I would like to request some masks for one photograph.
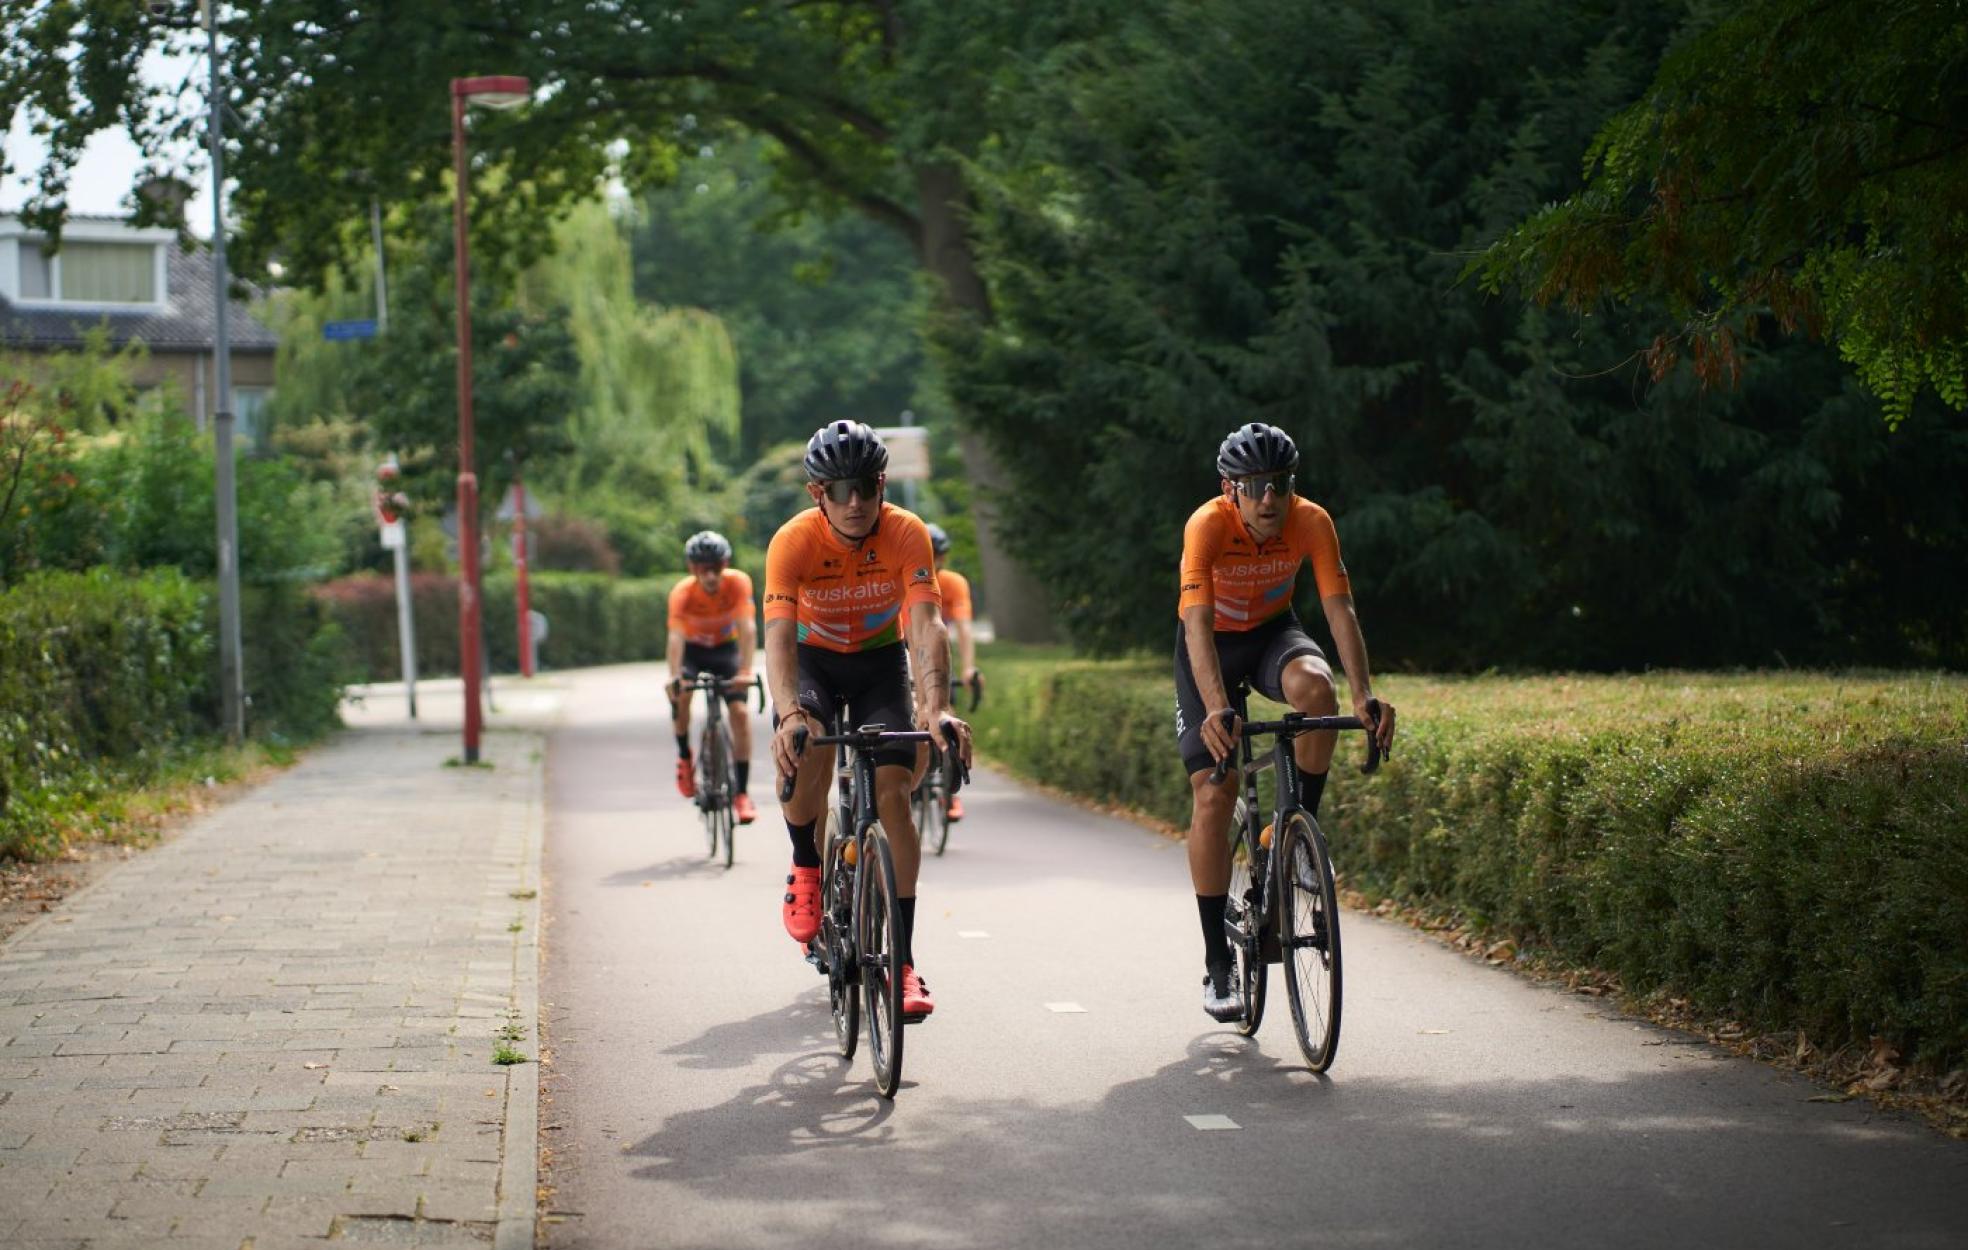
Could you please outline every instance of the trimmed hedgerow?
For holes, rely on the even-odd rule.
[[[559,668],[663,658],[666,636],[668,592],[682,574],[646,579],[622,579],[596,573],[535,572],[530,583],[531,605],[549,618],[549,637],[540,650],[541,664]],[[315,587],[312,591],[347,637],[358,680],[392,680],[401,675],[394,578],[370,574],[344,578]],[[459,668],[457,579],[448,575],[418,574],[411,578],[420,676],[455,675]],[[496,671],[518,670],[515,588],[510,573],[486,576],[483,620],[490,661]]]
[[[1633,992],[1665,991],[1764,1028],[1804,1028],[1822,1046],[1885,1036],[1909,1056],[1948,1066],[1968,1056],[1968,679],[1935,676],[1701,675],[1669,673],[1629,677],[1385,679],[1382,690],[1403,709],[1402,739],[1395,758],[1371,781],[1349,776],[1358,740],[1343,747],[1324,814],[1343,875],[1360,892],[1459,913],[1475,925],[1618,975]],[[1026,776],[1186,827],[1190,800],[1173,745],[1173,693],[1167,666],[1153,661],[1090,662],[1016,652],[990,657],[991,697],[977,717],[980,747]]]

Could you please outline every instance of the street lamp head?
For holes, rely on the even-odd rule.
[[[527,78],[519,76],[483,76],[453,79],[451,83],[451,93],[468,104],[498,109],[510,109],[528,101],[531,96],[531,85]]]

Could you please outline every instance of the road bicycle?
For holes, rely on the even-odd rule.
[[[905,1023],[915,1023],[901,1013],[902,965],[896,957],[899,944],[899,907],[892,849],[876,808],[874,752],[884,746],[929,742],[932,735],[921,731],[889,731],[877,723],[844,733],[812,737],[804,726],[794,729],[794,754],[803,754],[808,745],[836,746],[837,803],[822,848],[821,902],[818,931],[808,948],[808,957],[828,980],[830,1007],[840,1055],[850,1061],[856,1052],[863,1009],[878,1093],[892,1100],[901,1082]],[[780,788],[781,803],[791,800],[795,779],[786,778]],[[959,762],[958,785],[969,776]]]
[[[734,749],[725,712],[725,698],[732,693],[756,689],[761,713],[765,707],[764,682],[757,676],[745,683],[725,679],[714,673],[698,672],[690,681],[677,681],[672,700],[688,699],[698,692],[705,694],[706,716],[694,757],[696,769],[696,792],[694,800],[707,836],[709,859],[722,855],[725,868],[733,866],[735,817],[732,803],[738,791]]]
[[[1343,979],[1336,878],[1325,837],[1313,816],[1298,803],[1300,777],[1291,743],[1300,734],[1332,730],[1368,730],[1368,724],[1353,716],[1314,716],[1292,712],[1278,720],[1243,723],[1235,758],[1242,785],[1230,828],[1232,871],[1225,925],[1244,1006],[1237,1032],[1248,1037],[1256,1032],[1264,1013],[1268,963],[1282,962],[1296,1036],[1309,1068],[1324,1073],[1334,1060],[1340,1031]],[[1270,822],[1261,828],[1256,776],[1268,769],[1276,773],[1276,801]],[[1376,771],[1382,758],[1376,737],[1369,731],[1363,774]],[[1252,738],[1274,736],[1270,758],[1253,761]],[[1220,785],[1234,763],[1226,757],[1211,771],[1210,782]],[[1377,722],[1379,706],[1375,700],[1368,705]]]
[[[957,790],[956,761],[931,742],[927,767],[923,778],[912,796],[917,829],[923,845],[932,849],[938,857],[945,853],[950,832],[949,799]],[[955,678],[951,682],[952,701],[966,688],[970,693],[968,712],[975,712],[982,699],[982,681],[974,675],[966,682]]]

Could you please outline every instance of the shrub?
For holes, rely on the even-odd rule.
[[[663,658],[666,637],[668,592],[681,574],[645,579],[619,579],[584,573],[534,573],[531,579],[532,607],[549,617],[549,637],[540,650],[543,665],[568,667]],[[401,676],[394,579],[375,575],[357,575],[322,584],[311,590],[347,638],[353,671],[365,680],[391,680]],[[447,575],[417,574],[411,578],[419,676],[456,675],[459,666],[457,580]],[[494,670],[510,672],[518,669],[515,585],[510,573],[486,576],[483,621],[489,659]]]
[[[1631,678],[1387,679],[1380,684],[1403,711],[1402,742],[1373,781],[1347,776],[1358,757],[1357,734],[1342,748],[1323,814],[1339,865],[1354,889],[1459,913],[1475,924],[1618,974],[1633,992],[1668,991],[1764,1028],[1805,1028],[1822,1047],[1885,1036],[1904,1053],[1944,1067],[1968,1057],[1968,831],[1959,796],[1968,792],[1968,682],[1951,677],[1710,676],[1664,673]],[[1187,827],[1189,791],[1174,751],[1172,681],[1165,660],[1090,662],[992,648],[986,661],[992,694],[976,717],[979,748],[1037,780]]]
[[[610,543],[605,529],[591,520],[555,513],[528,524],[528,533],[532,543],[533,571],[597,572],[613,576],[621,573],[621,558]]]
[[[101,569],[83,573],[37,573],[0,595],[0,855],[41,856],[60,849],[60,812],[125,771],[141,772],[204,727],[197,710],[214,647],[202,592],[174,570],[156,570],[131,579]]]

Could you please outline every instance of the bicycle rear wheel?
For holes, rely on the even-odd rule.
[[[1254,1034],[1260,1025],[1265,1007],[1268,969],[1260,947],[1258,927],[1262,914],[1260,887],[1253,871],[1255,845],[1249,827],[1238,823],[1231,828],[1231,875],[1225,921],[1233,962],[1232,973],[1243,999],[1244,1013],[1237,1025],[1238,1032],[1245,1037]]]
[[[1288,819],[1276,843],[1280,936],[1292,1017],[1299,1043],[1311,1071],[1324,1072],[1334,1060],[1339,1035],[1343,989],[1340,932],[1335,879],[1322,831],[1304,812],[1296,812]]]
[[[737,784],[733,749],[727,724],[721,719],[714,728],[717,741],[718,812],[717,836],[721,844],[724,866],[728,869],[733,866],[734,850],[735,811],[734,806]]]
[[[899,960],[899,913],[892,854],[885,832],[877,821],[865,828],[861,838],[859,901],[856,911],[856,936],[871,1055],[878,1094],[893,1099],[901,1081],[904,1032],[901,1010],[902,969]]]
[[[823,879],[821,928],[816,937],[828,979],[830,1008],[838,1049],[843,1059],[852,1060],[858,1046],[860,1022],[859,956],[854,939],[856,868],[846,860],[846,839],[831,837],[824,840],[826,872]]]

